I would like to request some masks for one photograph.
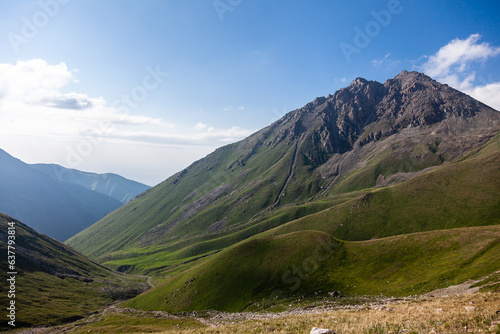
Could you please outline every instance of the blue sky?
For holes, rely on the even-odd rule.
[[[222,145],[239,140],[319,96],[325,96],[347,85],[357,77],[383,82],[405,69],[421,71],[500,109],[500,3],[493,0],[463,1],[395,0],[372,1],[192,0],[135,1],[127,0],[62,0],[14,1],[0,0],[0,148],[27,162],[57,163],[68,167],[97,172],[112,172],[153,185],[161,181]]]

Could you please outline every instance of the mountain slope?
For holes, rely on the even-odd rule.
[[[16,328],[28,326],[46,326],[75,320],[96,311],[101,307],[117,300],[129,298],[146,289],[148,284],[142,283],[143,278],[131,277],[116,273],[83,256],[69,247],[49,237],[38,233],[19,221],[0,213],[0,249],[2,254],[7,254],[7,233],[9,226],[13,226],[15,230],[14,249],[15,254],[16,288],[15,300],[16,310]],[[1,293],[0,298],[0,305],[6,305],[10,303],[7,294]],[[2,267],[7,273],[7,256],[3,256],[0,260]],[[3,321],[0,325],[2,329],[11,328]]]
[[[325,98],[319,98],[300,109],[291,112],[275,123],[240,142],[221,148],[155,187],[68,241],[70,245],[90,256],[97,257],[115,252],[125,254],[147,247],[153,249],[175,251],[204,242],[217,242],[221,236],[242,233],[247,237],[262,232],[262,228],[246,233],[257,222],[291,206],[312,201],[351,197],[344,194],[379,185],[386,185],[404,181],[422,170],[459,158],[468,152],[483,145],[499,131],[500,114],[470,97],[419,73],[406,71],[383,84],[359,78],[345,88]],[[277,225],[261,225],[264,231]],[[299,209],[293,218],[305,215]]]
[[[218,254],[211,254],[191,265],[187,261],[168,271],[169,276],[163,284],[128,301],[122,305],[147,310],[166,310],[172,312],[214,309],[225,311],[234,311],[281,308],[283,304],[331,297],[329,293],[335,291],[336,296],[405,296],[419,294],[485,277],[477,286],[499,291],[498,273],[500,269],[500,200],[497,193],[500,185],[500,133],[484,146],[471,152],[460,161],[437,168],[398,185],[373,190],[369,193],[269,230],[226,248]],[[143,253],[140,262],[146,262],[152,254]]]
[[[23,221],[31,227],[42,233],[63,241],[86,228],[110,212],[119,208],[122,204],[113,198],[86,189],[77,185],[66,183],[61,183],[34,169],[30,166],[0,150],[0,210]]]
[[[337,291],[337,295],[346,296],[364,295],[405,296],[419,294],[461,283],[469,279],[478,279],[500,269],[500,225],[492,226],[426,232],[360,242],[342,242],[325,233],[313,231],[302,231],[278,236],[264,237],[244,242],[224,252],[196,267],[175,276],[156,288],[123,303],[124,306],[148,310],[164,310],[172,312],[214,309],[233,312],[245,310],[264,309],[289,301],[307,298],[329,297],[329,292]]]
[[[135,181],[130,180],[118,175],[110,173],[100,174],[78,171],[79,170],[65,168],[59,165],[53,164],[32,164],[31,167],[46,174],[57,181],[81,186],[85,188],[108,196],[116,199],[125,204],[127,203],[138,195],[150,188],[149,186]]]
[[[338,239],[356,241],[427,231],[449,229],[460,227],[480,226],[500,224],[500,200],[498,196],[500,185],[500,134],[480,149],[473,152],[464,160],[448,164],[417,176],[405,182],[389,187],[375,188],[326,201],[318,201],[297,206],[290,206],[275,210],[267,216],[251,221],[245,228],[218,234],[217,238],[199,237],[185,240],[176,244],[153,245],[127,249],[106,254],[98,259],[112,268],[132,268],[138,272],[147,272],[156,273],[167,270],[172,270],[183,263],[195,260],[203,261],[204,257],[251,237],[273,236],[307,230],[320,231]]]

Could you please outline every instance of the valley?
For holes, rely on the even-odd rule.
[[[309,333],[312,327],[329,328],[339,333],[463,332],[499,332],[498,305],[500,294],[500,113],[472,98],[417,72],[403,72],[382,84],[360,78],[328,97],[320,97],[241,141],[220,148],[156,186],[149,189],[61,244],[24,226],[25,254],[46,254],[39,258],[21,260],[27,264],[18,283],[39,290],[23,294],[25,327],[57,325],[37,332],[42,333],[72,332],[253,333]],[[77,312],[57,313],[60,308],[87,294]],[[449,286],[467,286],[455,293]],[[3,224],[13,218],[1,216]],[[42,312],[39,305],[49,305]]]

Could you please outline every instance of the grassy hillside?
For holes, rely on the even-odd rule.
[[[268,231],[274,235],[304,230],[322,231],[342,240],[366,240],[394,235],[459,227],[491,225],[500,223],[500,201],[497,195],[500,188],[499,167],[500,163],[499,142],[497,137],[481,149],[473,152],[464,160],[446,165],[427,173],[417,176],[406,182],[391,187],[371,189],[342,195],[334,195],[327,200],[285,206],[267,211],[248,222],[229,227],[216,233],[201,233],[191,237],[187,235],[179,241],[175,240],[158,244],[140,244],[101,256],[99,261],[116,269],[121,267],[133,272],[156,274],[167,271],[180,270],[182,266],[190,266],[223,249],[241,241]]]
[[[36,232],[22,223],[4,214],[0,214],[0,250],[2,254],[7,254],[7,231],[9,222],[14,222],[15,230],[16,276],[16,327],[48,325],[71,321],[88,315],[117,300],[122,300],[133,296],[147,288],[144,278],[128,276],[114,272],[87,258],[65,245],[51,238]],[[1,293],[0,298],[0,305],[7,305],[9,301],[7,294]],[[0,260],[3,270],[7,268],[7,256],[3,256]],[[2,328],[6,328],[6,323],[2,321]]]
[[[331,124],[340,111],[332,109],[332,103],[318,101],[288,114],[280,120],[240,142],[223,147],[188,167],[68,240],[68,244],[86,255],[97,258],[116,252],[126,251],[151,246],[169,247],[192,240],[213,240],[221,238],[221,234],[236,233],[249,234],[243,230],[258,222],[261,217],[274,210],[293,205],[298,205],[318,200],[329,200],[330,194],[339,196],[383,184],[388,184],[407,179],[415,173],[429,167],[441,166],[444,162],[461,157],[465,153],[484,144],[498,129],[488,123],[489,117],[493,120],[499,117],[497,111],[489,110],[473,119],[447,120],[398,133],[378,134],[360,141],[355,140],[362,129],[354,129],[361,124],[341,123],[348,127],[350,140],[338,138],[340,130]],[[377,117],[358,105],[355,113],[362,113],[366,117]]]
[[[266,308],[286,301],[288,297],[298,298],[303,297],[328,296],[328,292],[339,291],[343,296],[368,295],[402,296],[422,293],[484,276],[500,268],[500,225],[426,232],[359,242],[342,242],[322,232],[305,231],[247,241],[216,256],[202,264],[178,275],[156,288],[127,301],[122,305],[147,310],[164,310],[174,312],[189,310],[215,309],[225,311],[236,311]]]
[[[481,149],[473,151],[466,158],[415,177],[409,181],[394,186],[352,194],[355,198],[342,198],[337,202],[323,202],[330,207],[316,213],[306,212],[302,217],[258,233],[235,245],[223,243],[223,239],[188,244],[172,253],[158,247],[156,253],[148,253],[148,248],[138,249],[108,258],[113,265],[124,264],[128,261],[148,262],[150,271],[158,263],[171,275],[164,284],[129,301],[125,305],[138,308],[174,311],[213,308],[226,311],[247,310],[272,305],[288,298],[309,297],[337,290],[344,295],[405,295],[418,294],[486,275],[500,269],[500,201],[497,195],[500,188],[500,150],[497,136]],[[325,258],[325,244],[331,250]],[[213,252],[228,247],[220,253]],[[294,205],[287,210],[298,209]]]
[[[490,152],[489,145],[484,153],[470,158],[432,171],[395,186],[367,191],[364,196],[334,207],[328,210],[299,219],[282,226],[274,232],[283,233],[299,230],[316,230],[325,232],[343,240],[363,240],[423,231],[461,227],[500,224],[500,199],[497,192],[500,187],[500,151]]]

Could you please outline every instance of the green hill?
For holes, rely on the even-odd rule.
[[[205,235],[185,239],[181,242],[162,245],[152,245],[127,249],[107,254],[99,258],[101,262],[114,268],[130,268],[141,273],[157,273],[174,268],[187,261],[192,265],[194,260],[199,259],[253,236],[273,234],[284,234],[304,230],[313,230],[325,232],[338,239],[355,241],[418,232],[473,226],[500,224],[500,202],[498,195],[500,184],[499,166],[500,162],[500,136],[497,136],[481,149],[471,153],[467,159],[447,165],[415,177],[408,181],[390,187],[369,189],[326,200],[292,206],[288,206],[268,212],[237,229],[227,231],[216,235]]]
[[[500,113],[449,87],[440,84],[421,74],[404,72],[383,84],[358,79],[332,96],[319,98],[302,108],[291,112],[280,120],[240,142],[221,148],[155,187],[72,238],[67,243],[103,264],[120,271],[153,275],[156,281],[165,283],[123,304],[130,307],[172,311],[215,309],[229,311],[254,309],[304,297],[328,296],[328,292],[340,291],[344,296],[373,295],[401,296],[420,293],[488,275],[499,269],[500,174]]]
[[[214,309],[228,311],[236,311],[259,308],[285,302],[290,298],[316,297],[320,290],[325,297],[327,292],[340,291],[344,296],[367,295],[403,296],[422,293],[488,275],[500,268],[500,201],[497,196],[500,183],[500,143],[499,135],[481,148],[474,151],[460,161],[443,166],[397,185],[363,192],[361,196],[322,202],[327,208],[316,213],[310,213],[322,209],[320,203],[308,212],[306,205],[277,210],[273,216],[263,220],[260,224],[275,220],[281,215],[291,219],[291,213],[305,216],[284,224],[280,224],[239,243],[233,234],[216,240],[200,242],[172,251],[152,246],[110,255],[108,264],[116,266],[132,263],[145,271],[161,269],[168,276],[164,284],[129,301],[123,305],[145,309],[172,311]],[[227,249],[217,254],[224,244]]]
[[[439,166],[455,160],[483,145],[499,131],[500,113],[457,91],[416,72],[404,72],[383,84],[359,78],[345,88],[325,98],[318,98],[302,108],[290,112],[281,119],[244,140],[221,148],[158,185],[68,240],[67,244],[89,256],[106,260],[123,252],[133,253],[140,249],[171,252],[202,242],[212,242],[224,247],[286,222],[284,218],[278,222],[274,217],[284,215],[293,219],[325,209],[324,203],[354,197],[358,190],[401,182],[428,168]],[[228,238],[232,234],[232,239],[220,243],[220,238]],[[298,205],[303,207],[294,209],[289,208]],[[310,203],[322,201],[320,205]]]
[[[128,276],[115,272],[89,259],[65,245],[47,236],[38,233],[24,224],[10,217],[0,213],[0,247],[1,253],[6,255],[0,260],[3,272],[7,272],[7,237],[8,225],[15,227],[15,250],[16,290],[14,299],[9,299],[7,293],[1,293],[0,298],[0,305],[9,305],[10,300],[15,300],[16,310],[16,328],[31,326],[44,326],[58,324],[79,319],[115,301],[129,298],[148,288],[144,278]],[[2,321],[2,329],[12,328]]]
[[[265,237],[243,242],[198,266],[174,277],[155,289],[146,292],[124,303],[124,306],[150,310],[166,310],[172,312],[213,309],[225,311],[236,311],[266,308],[284,302],[288,298],[329,297],[328,292],[338,291],[342,296],[367,295],[402,296],[418,294],[460,283],[470,279],[476,279],[500,269],[500,226],[481,227],[425,232],[362,242],[342,242],[322,232],[304,231],[270,237]]]

